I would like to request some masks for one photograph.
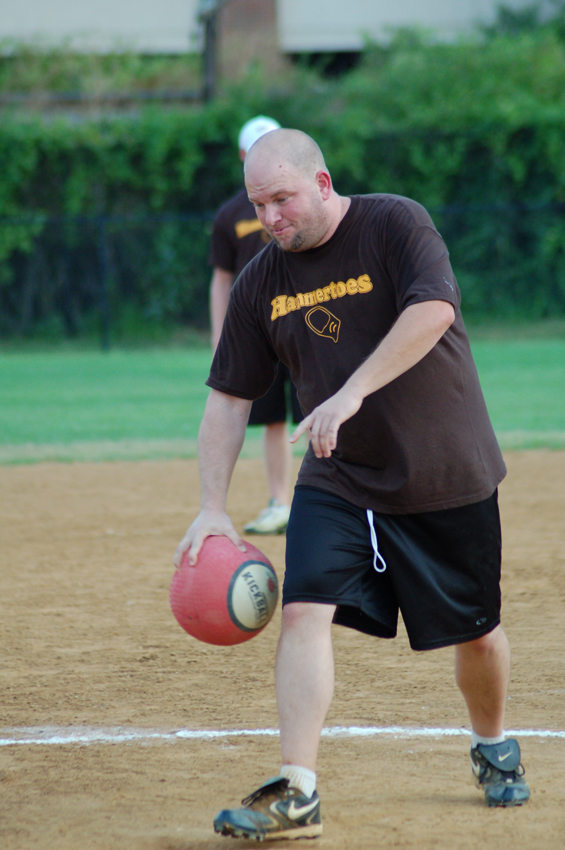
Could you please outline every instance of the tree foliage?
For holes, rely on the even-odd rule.
[[[536,317],[565,313],[565,31],[561,5],[552,21],[510,29],[503,15],[496,28],[457,43],[440,43],[418,33],[398,33],[388,46],[367,45],[362,64],[343,78],[326,80],[299,68],[282,81],[265,80],[257,67],[211,104],[187,108],[146,108],[134,114],[82,117],[4,114],[0,127],[0,301],[3,332],[27,328],[56,307],[71,272],[45,272],[44,294],[32,293],[24,321],[24,281],[42,277],[30,271],[33,257],[43,250],[47,265],[78,269],[88,265],[92,281],[90,296],[77,301],[75,321],[64,320],[65,329],[81,332],[81,316],[99,302],[100,269],[107,258],[115,311],[127,300],[152,320],[205,321],[208,272],[206,263],[211,214],[221,202],[241,185],[241,168],[236,149],[239,126],[255,113],[273,114],[283,125],[304,129],[320,143],[339,192],[391,192],[412,197],[429,208],[450,249],[468,312]]]

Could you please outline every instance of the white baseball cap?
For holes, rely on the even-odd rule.
[[[265,116],[257,116],[245,123],[241,129],[239,136],[239,149],[247,153],[253,144],[263,135],[273,130],[281,129],[280,124],[273,119]]]

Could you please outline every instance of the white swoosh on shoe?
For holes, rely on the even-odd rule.
[[[294,800],[292,800],[290,805],[287,811],[288,818],[292,820],[296,820],[308,814],[317,807],[318,803],[317,799],[301,807],[297,808]]]

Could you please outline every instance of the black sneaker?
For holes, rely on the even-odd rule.
[[[470,757],[473,777],[476,785],[484,790],[487,807],[508,807],[521,805],[527,802],[530,796],[530,789],[524,778],[525,771],[520,762],[520,748],[518,742],[514,739],[509,739],[501,743],[490,745],[480,744],[476,747],[471,749]]]
[[[243,809],[221,810],[214,821],[214,832],[235,837],[252,838],[258,841],[280,839],[314,838],[322,834],[319,797],[315,790],[311,797],[306,797],[298,788],[290,786],[288,778],[277,776],[267,781],[250,795],[242,800]]]

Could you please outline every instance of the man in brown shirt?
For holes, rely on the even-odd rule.
[[[414,650],[454,645],[457,682],[466,702],[472,725],[471,766],[489,806],[519,806],[530,798],[517,742],[502,733],[509,674],[509,645],[500,623],[501,540],[496,490],[506,470],[488,416],[459,309],[460,295],[445,246],[425,209],[413,201],[393,195],[339,196],[334,190],[320,148],[300,131],[280,130],[268,134],[251,147],[245,162],[246,191],[273,243],[247,266],[233,291],[222,335],[207,384],[211,387],[199,443],[203,507],[176,550],[176,565],[186,551],[194,564],[206,535],[225,535],[242,549],[242,541],[225,512],[228,484],[242,441],[250,405],[269,386],[278,359],[289,366],[305,416],[290,440],[307,433],[311,441],[298,478],[288,529],[282,629],[275,670],[282,750],[282,771],[243,801],[242,809],[221,810],[213,824],[221,834],[259,838],[314,837],[322,832],[315,769],[320,732],[333,695],[332,621],[380,637],[395,637],[399,609]]]

